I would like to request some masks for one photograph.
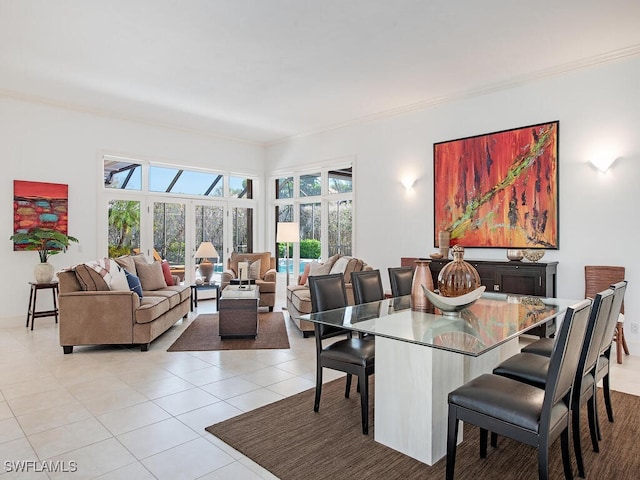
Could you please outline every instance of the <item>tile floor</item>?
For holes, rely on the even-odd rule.
[[[22,318],[8,319],[0,327],[0,479],[25,478],[61,478],[72,475],[67,472],[44,472],[16,473],[17,461],[50,461],[60,469],[77,469],[72,479],[269,479],[275,476],[203,430],[207,426],[313,387],[315,375],[314,339],[304,339],[293,325],[287,322],[291,348],[286,350],[204,352],[169,352],[165,351],[198,314],[215,311],[215,301],[201,301],[198,309],[151,344],[149,352],[140,352],[137,348],[109,347],[76,348],[72,355],[63,355],[57,336],[57,326],[49,318],[37,319],[34,331],[25,329]],[[625,357],[623,365],[614,364],[612,383],[614,389],[640,396],[640,356]],[[284,280],[282,276],[277,304],[276,311],[284,305]],[[326,381],[339,377],[327,371]]]

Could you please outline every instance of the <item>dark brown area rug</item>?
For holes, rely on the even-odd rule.
[[[281,312],[265,312],[258,314],[258,334],[255,340],[251,338],[237,338],[221,340],[219,333],[218,314],[199,314],[176,341],[166,351],[195,351],[228,350],[273,349],[286,349],[290,348],[284,317]]]
[[[211,433],[282,479],[399,479],[443,479],[445,475],[445,458],[431,467],[380,444],[374,442],[374,426],[367,437],[361,433],[359,399],[352,385],[351,399],[344,399],[344,380],[337,380],[324,385],[319,413],[313,413],[314,393],[312,389],[206,428]],[[612,391],[615,423],[607,421],[602,392],[598,391],[599,410],[603,439],[600,443],[600,453],[592,452],[586,419],[586,405],[583,409],[582,442],[587,479],[636,479],[640,471],[640,458],[635,447],[640,431],[640,397]],[[518,479],[538,479],[537,454],[535,449],[501,437],[497,449],[490,448],[486,459],[479,459],[479,429],[468,425],[464,427],[465,438],[457,451],[455,478],[475,480]],[[559,440],[552,445],[550,453],[550,479],[564,478]],[[576,477],[575,457],[571,453]],[[370,413],[371,423],[373,419],[373,408]]]

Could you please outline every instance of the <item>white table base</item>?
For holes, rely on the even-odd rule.
[[[472,357],[438,349],[376,336],[375,404],[375,441],[408,455],[428,465],[432,465],[446,455],[447,421],[448,410],[447,399],[448,393],[473,378],[483,373],[490,373],[498,363],[519,351],[518,338],[514,339],[478,357]],[[459,441],[462,441],[462,428],[460,428]]]

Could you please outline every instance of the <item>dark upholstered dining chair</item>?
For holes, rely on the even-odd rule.
[[[627,285],[627,281],[622,281],[609,286],[613,291],[613,300],[607,324],[602,338],[602,342],[600,346],[600,355],[595,373],[595,384],[602,380],[602,389],[608,418],[610,422],[614,421],[610,390],[610,358],[612,346],[612,340],[616,330],[620,311],[623,303]],[[546,356],[550,356],[554,344],[553,339],[543,338],[533,343],[522,349],[522,352],[534,353],[538,355]],[[598,437],[600,438],[599,426],[598,428]],[[596,409],[596,419],[597,417],[597,407]]]
[[[379,269],[366,271],[352,272],[351,275],[355,304],[358,305],[382,300],[385,298]]]
[[[454,473],[459,421],[480,427],[480,458],[486,458],[488,432],[492,431],[492,444],[494,434],[504,436],[537,448],[538,452],[538,473],[540,479],[548,479],[549,448],[557,438],[561,437],[561,447],[565,478],[573,478],[569,448],[570,413],[569,401],[578,364],[580,349],[584,338],[591,307],[591,301],[583,300],[567,309],[559,331],[551,358],[544,390],[513,379],[493,374],[483,374],[449,393],[446,475],[447,480],[453,480]]]
[[[392,295],[394,297],[409,295],[411,294],[414,271],[413,267],[390,267],[388,269]]]
[[[600,348],[608,321],[614,297],[614,290],[608,289],[595,294],[580,355],[570,407],[571,411],[574,448],[579,475],[584,478],[585,473],[581,444],[580,407],[587,402],[588,408],[588,420],[593,450],[599,452],[597,419],[596,414],[596,390],[595,373],[600,352]],[[539,388],[545,388],[550,362],[549,357],[523,352],[515,355],[503,362],[494,369],[493,373],[526,383]],[[492,436],[492,445],[496,441]]]
[[[369,405],[368,386],[369,376],[374,373],[375,344],[374,337],[369,335],[362,338],[353,338],[350,332],[337,326],[314,323],[316,350],[316,383],[314,411],[318,413],[322,389],[322,377],[323,367],[345,372],[347,376],[346,381],[345,398],[349,397],[352,375],[357,375],[361,402],[361,410],[362,430],[363,434],[368,435],[368,417]],[[309,277],[309,284],[312,308],[313,313],[321,312],[347,307],[347,298],[343,274],[331,274]],[[346,338],[324,345],[323,340],[346,334]]]

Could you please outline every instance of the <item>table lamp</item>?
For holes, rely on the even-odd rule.
[[[285,249],[286,267],[286,286],[289,287],[289,267],[288,269],[289,261],[289,243],[299,242],[300,238],[299,226],[299,222],[277,222],[277,236],[276,241],[279,243],[286,243]]]
[[[214,269],[214,264],[207,259],[214,258],[218,259],[219,256],[214,246],[211,242],[202,242],[198,248],[194,257],[197,259],[202,259],[198,266],[202,277],[205,283],[210,283]]]

